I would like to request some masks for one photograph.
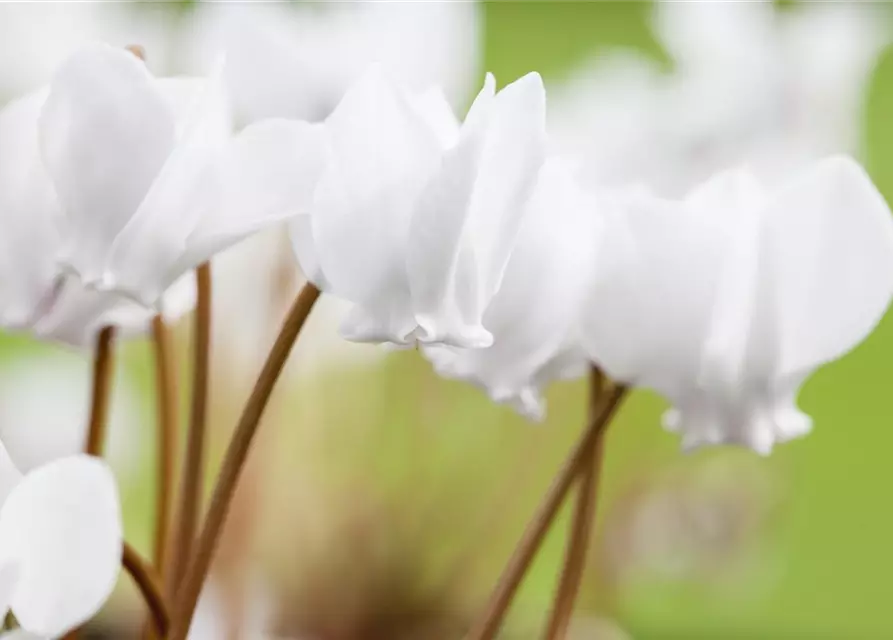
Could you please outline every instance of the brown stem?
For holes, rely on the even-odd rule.
[[[100,330],[95,348],[93,374],[91,408],[85,453],[101,457],[106,436],[113,370],[113,347],[115,332],[114,326],[107,326]]]
[[[203,583],[206,578],[239,477],[264,410],[299,333],[320,293],[316,287],[308,283],[302,288],[294,302],[273,345],[237,425],[224,458],[202,531],[189,565],[177,593],[170,640],[185,640]]]
[[[193,376],[190,421],[182,473],[180,501],[177,519],[177,525],[166,573],[166,592],[170,597],[176,593],[185,570],[194,543],[199,515],[204,468],[206,424],[209,384],[212,285],[210,263],[205,263],[196,268],[197,300],[193,340]]]
[[[563,568],[545,638],[549,640],[558,640],[565,637],[581,582],[596,510],[597,486],[603,460],[604,438],[607,429],[603,427],[598,431],[588,455],[580,468],[579,477],[580,484],[571,527],[571,531]],[[596,419],[598,409],[596,400],[601,394],[604,380],[601,372],[593,367],[591,376],[590,407],[589,421]]]
[[[132,577],[150,611],[154,624],[155,630],[162,639],[168,631],[170,620],[169,611],[163,593],[160,578],[152,568],[126,541],[123,547],[122,564],[125,569]]]
[[[176,373],[172,355],[170,332],[160,314],[153,318],[152,325],[153,342],[156,364],[157,430],[157,467],[156,516],[153,556],[153,566],[163,578],[169,545],[170,522],[174,485],[174,466],[176,458],[177,418],[178,407]]]
[[[615,412],[626,392],[626,387],[618,386],[605,396],[595,419],[589,425],[560,470],[517,546],[493,593],[483,616],[467,637],[467,640],[492,640],[498,632],[510,604],[537,551],[551,526],[572,483],[579,473],[580,468],[589,457],[593,444]]]

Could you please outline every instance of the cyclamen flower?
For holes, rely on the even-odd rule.
[[[127,295],[147,307],[157,308],[161,296],[179,277],[217,252],[269,224],[285,218],[289,214],[269,199],[269,182],[283,177],[270,162],[268,150],[276,141],[276,130],[260,123],[232,136],[228,109],[219,74],[197,85],[186,79],[154,79],[142,61],[126,51],[98,44],[76,53],[57,72],[40,116],[39,129],[43,163],[51,179],[62,211],[60,265],[89,288]],[[289,178],[300,182],[301,174]]]
[[[350,340],[402,344],[441,343],[464,347],[483,347],[492,344],[492,335],[482,325],[482,316],[499,287],[524,215],[524,207],[544,158],[545,97],[540,76],[531,73],[496,94],[494,77],[490,75],[460,128],[441,93],[410,94],[391,84],[379,70],[373,70],[353,87],[318,132],[325,147],[325,166],[314,196],[310,214],[296,217],[292,227],[296,252],[305,274],[322,288],[355,304],[342,326],[342,334]]]
[[[43,637],[58,637],[92,617],[112,592],[120,570],[122,550],[122,527],[118,495],[113,475],[101,460],[83,455],[64,458],[38,468],[22,476],[0,445],[0,615],[12,611],[25,633]]]
[[[100,326],[108,324],[116,325],[126,333],[141,333],[146,329],[153,313],[130,300],[85,288],[76,278],[58,274],[57,259],[62,246],[62,234],[58,226],[61,210],[55,190],[41,160],[38,137],[38,121],[48,91],[42,90],[11,103],[0,112],[0,244],[2,248],[0,263],[0,325],[10,329],[31,331],[40,337],[76,344],[90,344]],[[193,304],[194,295],[193,284],[189,281],[174,287],[164,301],[165,316],[171,320],[186,312]]]
[[[800,386],[814,369],[845,354],[865,338],[881,318],[893,294],[893,221],[888,207],[863,170],[850,158],[834,157],[817,163],[775,192],[768,193],[745,171],[720,174],[677,203],[635,196],[622,226],[612,232],[612,242],[604,245],[603,258],[584,315],[584,340],[591,356],[617,380],[658,390],[675,406],[665,417],[665,426],[681,433],[686,448],[709,444],[740,443],[766,455],[776,443],[808,433],[812,422],[794,404]]]
[[[494,345],[483,349],[461,349],[449,347],[430,347],[424,351],[441,375],[465,379],[484,387],[494,401],[507,403],[529,418],[542,419],[544,412],[541,389],[554,379],[578,375],[585,371],[586,357],[577,340],[576,323],[598,252],[602,225],[601,202],[584,192],[576,183],[567,165],[561,159],[550,159],[542,167],[533,193],[526,205],[527,212],[501,286],[484,314],[483,325],[494,334]]]
[[[182,29],[188,68],[206,68],[223,50],[227,58],[226,81],[238,119],[247,123],[269,117],[288,117],[319,121],[329,115],[349,88],[361,77],[371,63],[378,64],[414,89],[434,83],[443,88],[452,105],[466,103],[478,77],[481,48],[481,9],[476,3],[458,2],[396,3],[363,2],[357,3],[335,3],[322,9],[289,3],[232,3],[198,2],[186,18],[187,29]]]

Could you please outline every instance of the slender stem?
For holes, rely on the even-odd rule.
[[[293,304],[273,345],[237,425],[224,458],[201,534],[177,594],[170,636],[170,640],[184,640],[188,631],[202,585],[207,575],[239,477],[264,410],[299,333],[320,293],[316,287],[308,283],[300,291]]]
[[[163,593],[160,578],[154,570],[129,544],[125,542],[123,548],[122,564],[125,569],[132,577],[148,607],[154,622],[155,629],[159,637],[164,637],[168,630],[170,621],[169,611]]]
[[[105,327],[99,332],[95,349],[93,373],[91,407],[85,453],[101,457],[106,436],[113,369],[113,351],[115,330],[113,326]]]
[[[200,508],[202,481],[204,473],[206,424],[209,384],[211,325],[211,308],[212,288],[210,263],[205,263],[196,268],[197,302],[193,340],[193,369],[192,400],[189,429],[181,479],[181,490],[176,532],[173,541],[173,547],[169,555],[170,565],[165,573],[167,594],[172,597],[177,591],[194,544]]]
[[[606,429],[602,427],[598,432],[579,472],[579,486],[569,541],[564,564],[552,612],[545,637],[549,640],[558,640],[565,637],[581,582],[596,510],[597,486],[602,464]],[[599,370],[592,368],[592,382],[589,420],[595,420],[598,403],[594,400],[602,393],[603,377]]]
[[[152,325],[153,344],[156,364],[157,432],[157,467],[156,516],[153,556],[153,565],[158,573],[163,577],[166,564],[166,558],[169,548],[169,537],[174,485],[174,467],[176,459],[177,417],[178,406],[176,372],[172,355],[170,332],[164,321],[163,316],[159,314],[153,318]]]
[[[493,593],[483,616],[467,637],[467,640],[492,640],[498,632],[510,604],[524,576],[553,522],[565,497],[585,460],[589,458],[593,443],[615,412],[626,392],[626,387],[618,386],[605,396],[596,417],[588,426],[562,467],[529,525],[501,577]]]

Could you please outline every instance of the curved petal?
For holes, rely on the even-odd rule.
[[[893,294],[893,222],[888,206],[863,169],[849,157],[834,157],[817,163],[779,193],[765,214],[772,279],[775,285],[780,327],[780,375],[788,375],[809,370],[843,355],[866,337],[883,316]]]
[[[406,103],[399,89],[393,86],[376,68],[351,88],[326,123],[328,150],[327,168],[318,185],[312,220],[312,232],[321,269],[335,294],[356,303],[386,305],[383,294],[406,296],[406,257],[408,228],[413,205],[423,185],[440,156],[441,148],[432,131]]]
[[[7,327],[22,328],[28,325],[47,294],[52,289],[56,257],[60,242],[56,226],[59,214],[59,209],[52,183],[42,166],[38,141],[38,119],[48,92],[42,90],[11,103],[0,112],[0,321]]]
[[[95,284],[101,289],[122,291],[150,306],[154,306],[161,294],[180,274],[171,275],[169,271],[181,258],[186,250],[187,239],[201,219],[217,214],[224,202],[219,175],[215,165],[230,136],[231,127],[222,74],[218,73],[205,82],[202,91],[195,94],[182,116],[183,138],[175,147],[133,215],[115,239],[110,250],[103,281]]]
[[[16,562],[4,556],[0,553],[0,616],[5,618],[9,611],[12,598],[21,575],[21,570]],[[13,632],[0,634],[0,638],[6,638],[17,637],[21,640],[26,640],[34,637],[26,634],[18,635],[18,630]]]
[[[589,355],[615,379],[651,387],[673,398],[695,382],[701,369],[702,345],[709,328],[720,279],[719,268],[723,261],[725,232],[721,216],[711,216],[698,208],[634,194],[607,217],[605,236],[612,239],[605,243],[599,256],[590,294],[582,315],[582,337]]]
[[[125,50],[103,45],[92,45],[73,55],[55,74],[39,123],[43,159],[60,199],[65,216],[67,242],[61,259],[88,281],[102,279],[104,263],[114,239],[135,213],[172,150],[175,133],[174,115],[142,61]]]
[[[545,154],[545,95],[539,74],[530,74],[507,87],[494,98],[488,98],[493,76],[470,111],[457,146],[446,154],[439,172],[426,188],[413,216],[408,267],[414,306],[424,341],[453,343],[462,346],[487,346],[492,338],[480,329],[481,318],[491,297],[498,289],[525,211],[524,203],[530,195]]]
[[[245,128],[227,147],[219,162],[220,180],[223,196],[220,210],[203,217],[189,238],[186,252],[178,270],[185,265],[191,268],[221,250],[264,228],[309,212],[312,206],[313,194],[323,169],[325,156],[322,126],[295,121],[269,120]]]
[[[540,389],[586,359],[582,353],[567,349],[592,272],[594,259],[600,249],[600,218],[597,203],[581,191],[563,162],[551,159],[542,168],[514,251],[508,265],[503,283],[484,316],[484,324],[494,335],[493,345],[483,349],[459,349],[441,348],[427,353],[438,370],[444,375],[466,379],[487,388],[494,400],[511,404],[527,416],[538,420],[543,414]]]
[[[0,546],[20,563],[22,574],[11,602],[12,609],[23,628],[33,633],[58,636],[93,616],[111,593],[119,573],[122,548],[121,516],[116,485],[109,468],[99,459],[81,455],[54,461],[26,475],[0,509]]]
[[[411,93],[407,95],[407,100],[411,108],[415,110],[431,129],[444,149],[451,147],[456,143],[459,135],[460,125],[442,90],[438,85],[420,93]],[[488,84],[491,84],[492,75],[488,75]]]

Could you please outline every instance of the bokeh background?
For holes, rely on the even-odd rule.
[[[156,74],[205,73],[225,51],[228,79],[241,123],[272,115],[324,119],[352,78],[375,60],[417,88],[438,82],[461,114],[489,70],[501,85],[535,69],[546,79],[553,150],[576,158],[580,177],[591,189],[639,183],[675,196],[715,170],[746,163],[771,184],[821,154],[847,152],[862,160],[887,198],[893,192],[893,6],[844,0],[822,3],[521,2],[372,4],[30,3],[0,5],[0,103],[47,83],[55,65],[84,41],[142,44]],[[315,313],[265,418],[191,636],[195,639],[280,637],[321,640],[458,639],[482,606],[524,525],[582,426],[586,384],[571,381],[550,389],[545,423],[529,424],[467,385],[438,379],[419,354],[344,344],[336,335],[341,306],[328,300]],[[661,399],[637,392],[610,429],[598,519],[573,635],[574,639],[893,639],[890,578],[893,573],[893,318],[888,317],[866,343],[807,382],[800,403],[816,420],[810,437],[781,446],[767,459],[733,448],[682,455],[675,437],[660,429]],[[301,281],[281,231],[275,230],[229,251],[214,262],[215,310],[209,480],[284,310]],[[5,334],[0,340],[0,438],[24,468],[81,446],[86,418],[90,355]],[[119,354],[109,457],[121,484],[127,537],[145,552],[151,548],[154,484],[154,373],[149,344],[135,339]],[[562,560],[567,512],[527,578],[503,635],[507,638],[537,638]],[[142,619],[141,604],[125,579],[90,633],[136,638]],[[184,419],[188,398],[188,317],[176,329]]]

